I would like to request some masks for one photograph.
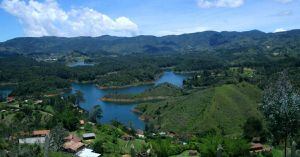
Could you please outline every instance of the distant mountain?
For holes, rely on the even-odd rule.
[[[172,35],[160,37],[150,36],[124,37],[105,36],[95,37],[75,37],[71,38],[61,37],[25,37],[17,38],[0,43],[0,53],[5,54],[3,53],[9,54],[13,53],[24,54],[47,53],[67,53],[75,50],[86,53],[104,53],[121,54],[144,53],[154,53],[177,52],[184,53],[202,51],[216,51],[220,50],[239,51],[249,51],[253,49],[260,51],[277,51],[300,52],[300,30],[293,30],[285,32],[275,33],[266,33],[256,30],[251,31],[241,32],[220,32],[208,31],[196,33],[179,35]]]

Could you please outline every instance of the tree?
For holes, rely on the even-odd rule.
[[[247,141],[243,139],[239,138],[231,138],[218,135],[216,135],[210,134],[200,139],[201,142],[199,146],[201,147],[199,148],[202,155],[208,157],[214,157],[218,154],[220,155],[221,152],[222,156],[230,157],[243,156],[247,156],[249,151],[249,145]]]
[[[101,141],[96,141],[93,146],[93,150],[97,153],[102,153],[100,154],[104,153],[104,151],[103,142]]]
[[[84,101],[84,97],[82,92],[78,90],[77,90],[75,94],[75,105],[78,105],[79,107],[79,103]]]
[[[248,118],[243,127],[243,134],[246,139],[250,140],[254,137],[261,137],[263,135],[264,131],[262,123],[260,119],[253,117],[249,117],[251,118]]]
[[[286,72],[281,72],[278,80],[274,83],[264,90],[263,102],[261,108],[269,125],[270,132],[272,133],[276,140],[284,139],[285,151],[285,157],[287,156],[287,146],[288,138],[294,136],[299,128],[300,120],[300,97],[298,93],[297,93],[288,79]]]
[[[136,153],[134,145],[131,145],[131,150],[130,151],[131,157],[136,157]]]
[[[100,105],[97,105],[93,107],[89,113],[89,120],[92,122],[97,123],[97,119],[103,118],[102,117],[102,110]]]
[[[50,142],[46,144],[49,148],[49,150],[53,151],[57,151],[61,149],[63,145],[64,141],[64,139],[67,135],[67,131],[64,129],[62,124],[59,124],[51,130],[49,135],[48,135],[49,137],[46,142]]]

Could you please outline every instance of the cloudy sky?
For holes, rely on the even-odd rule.
[[[267,32],[282,31],[300,28],[300,0],[0,0],[0,41],[4,41],[15,37],[28,36],[64,36],[68,37],[79,36],[97,36],[106,35],[125,36],[148,35],[155,35],[159,36],[173,34],[178,34],[196,32],[208,30],[223,31],[243,31],[257,29]]]

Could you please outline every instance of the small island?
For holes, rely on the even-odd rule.
[[[142,93],[138,94],[113,94],[107,95],[101,98],[102,101],[108,102],[112,102],[125,103],[123,104],[130,103],[139,103],[144,102],[155,101],[164,100],[171,97],[174,97],[183,95],[183,90],[180,88],[176,86],[169,83],[164,83],[159,85],[158,85],[151,88]]]

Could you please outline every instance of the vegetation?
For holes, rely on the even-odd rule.
[[[113,94],[107,95],[102,98],[100,98],[104,101],[113,102],[129,103],[136,102],[142,102],[159,100],[163,100],[171,97],[175,97],[183,95],[183,90],[176,86],[168,83],[165,83],[152,87],[149,89],[141,93],[137,94]]]
[[[95,151],[106,156],[117,156],[128,154],[139,156],[146,154],[150,156],[166,156],[187,155],[191,149],[202,156],[216,156],[217,151],[222,149],[222,156],[249,156],[249,144],[254,137],[258,137],[267,145],[275,146],[272,152],[266,152],[250,155],[267,156],[279,156],[283,154],[283,148],[290,147],[288,140],[295,140],[299,150],[300,137],[298,91],[300,87],[300,50],[299,46],[300,33],[299,29],[280,33],[265,33],[257,31],[241,32],[206,32],[164,37],[141,36],[132,38],[124,38],[105,36],[94,38],[81,37],[75,38],[44,37],[38,38],[19,38],[0,43],[0,85],[13,85],[13,91],[8,97],[0,95],[0,155],[7,156],[72,156],[62,150],[63,139],[69,131],[80,137],[83,133],[92,132],[96,134],[96,139],[82,141]],[[93,83],[102,89],[127,87],[135,85],[150,84],[166,69],[182,73],[190,73],[191,77],[184,81],[183,89],[167,84],[158,85],[142,93],[136,94],[117,94],[107,95],[103,98],[107,101],[128,102],[139,102],[136,110],[146,122],[145,137],[136,136],[136,130],[127,127],[115,121],[110,125],[97,123],[103,114],[101,108],[97,105],[88,113],[80,108],[79,103],[84,101],[82,93],[69,94],[69,90],[72,82]],[[44,146],[19,144],[18,139],[27,136],[23,134],[38,129],[51,129]],[[65,65],[78,60],[93,63],[93,66],[80,66],[70,67]],[[284,70],[286,74],[277,81],[278,73]],[[130,140],[123,140],[124,135],[134,137]],[[79,124],[79,120],[85,120],[85,124]]]
[[[284,139],[285,150],[284,155],[287,156],[287,146],[289,138],[293,139],[298,132],[298,129],[300,125],[300,119],[299,121],[300,113],[300,96],[296,92],[291,84],[288,80],[286,73],[281,73],[278,80],[275,83],[265,90],[262,111],[265,115],[266,120],[269,122],[269,128],[276,140],[275,142],[279,142]]]
[[[242,134],[242,126],[250,116],[261,117],[260,113],[257,109],[261,91],[256,87],[250,84],[244,82],[236,85],[233,84],[210,88],[193,93],[189,95],[178,97],[161,102],[151,104],[147,103],[138,105],[137,109],[143,113],[141,117],[146,117],[149,123],[154,123],[160,130],[169,131],[173,131],[183,133],[199,133],[212,130],[212,129],[224,134]]]

